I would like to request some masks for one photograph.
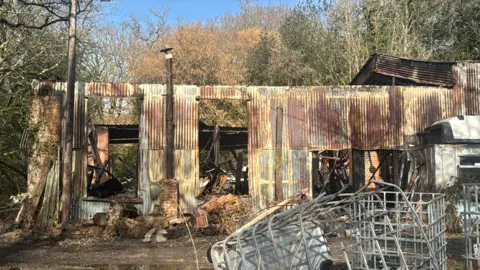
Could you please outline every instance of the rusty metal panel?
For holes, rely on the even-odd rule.
[[[282,150],[283,162],[283,190],[285,197],[290,197],[296,194],[300,191],[304,189],[310,189],[311,185],[311,163],[312,163],[310,151],[306,150]]]
[[[249,152],[249,186],[251,194],[257,199],[260,208],[265,208],[270,203],[274,201],[274,194],[275,156],[275,150],[256,150],[251,156]]]
[[[248,99],[247,87],[243,86],[200,86],[200,91],[199,95],[200,95],[202,99],[239,99],[244,100]]]
[[[78,209],[77,211],[73,211],[72,216],[73,219],[87,220],[92,219],[95,214],[98,213],[107,213],[109,208],[110,202],[104,201],[94,201],[82,199],[81,198],[78,202]]]
[[[327,117],[326,112],[327,109],[326,92],[327,87],[316,87],[309,91],[308,96],[308,127],[307,125],[308,133],[308,148],[315,150],[320,150],[325,149],[324,146],[328,144],[327,136],[325,136],[328,125]]]
[[[84,198],[79,200],[74,200],[78,205],[72,212],[72,219],[88,220],[93,218],[96,213],[107,213],[111,202],[109,200],[95,199],[88,199]],[[142,203],[138,202],[131,202],[135,207],[140,210],[142,209]]]
[[[174,109],[175,133],[174,145],[175,149],[185,150],[189,149],[190,150],[198,149],[198,126],[199,122],[198,115],[198,102],[196,98],[199,94],[199,88],[195,86],[175,86]]]
[[[141,85],[137,84],[123,83],[97,83],[93,82],[88,84],[87,90],[89,95],[99,96],[104,97],[139,97],[144,95],[144,89]]]
[[[153,201],[151,196],[152,188],[152,184],[154,185],[162,180],[166,177],[165,171],[166,165],[166,156],[165,151],[161,150],[139,150],[139,164],[138,168],[139,174],[138,178],[139,178],[138,184],[139,196],[143,201],[143,206],[142,213],[146,214],[151,213],[153,209],[153,205],[159,201]]]
[[[388,88],[384,87],[359,87],[351,89],[350,98],[350,106],[348,119],[349,123],[349,135],[351,147],[357,149],[363,149],[367,146],[372,149],[382,148],[391,143],[391,139],[389,129],[390,110],[389,107],[389,95]]]
[[[447,117],[451,117],[456,115],[447,116],[444,112],[449,110],[453,104],[453,100],[446,100],[445,96],[449,96],[449,94],[452,90],[443,88],[423,87],[400,87],[403,94],[403,123],[404,129],[403,134],[404,136],[415,135],[434,123]],[[445,104],[441,102],[445,100]]]
[[[87,84],[86,89],[87,89],[86,94],[94,96],[107,97],[127,97],[125,98],[134,97],[140,97],[150,95],[159,95],[164,94],[165,90],[165,85],[159,84],[141,84],[119,83],[97,83],[93,82]]]
[[[198,205],[196,198],[197,193],[198,195],[199,177],[199,154],[198,149],[191,149],[187,150],[175,150],[175,177],[179,184],[179,192],[183,195],[183,199],[187,207],[194,206]]]
[[[348,130],[348,113],[350,106],[348,95],[348,88],[344,87],[331,87],[328,91],[326,95],[326,105],[325,111],[327,122],[328,142],[324,149],[345,149],[350,148],[350,144]]]
[[[473,63],[466,62],[462,63],[458,63],[453,67],[454,76],[456,83],[454,88],[455,96],[456,107],[458,114],[471,115],[476,115],[480,114],[480,63]]]
[[[285,127],[287,122],[286,107],[287,94],[290,89],[287,87],[249,87],[248,92],[251,97],[248,107],[249,114],[248,117],[249,143],[249,148],[260,149],[274,149],[275,128],[276,108],[280,106],[284,109],[284,118],[283,122]],[[283,141],[287,143],[286,133],[286,127],[283,130]]]
[[[390,77],[397,78],[397,85],[406,84],[410,84],[427,85],[447,87],[454,87],[454,82],[452,74],[452,67],[455,62],[450,62],[426,60],[420,60],[407,58],[403,58],[379,54],[375,54],[370,57],[350,84],[353,85],[389,85],[393,83]]]
[[[252,153],[249,152],[249,172],[251,176],[250,186],[250,193],[256,197],[261,207],[266,207],[275,200],[274,195],[275,183],[274,179],[275,173],[275,150],[257,150]],[[284,149],[282,152],[282,161],[283,179],[282,184],[283,192],[285,197],[291,197],[303,189],[310,189],[311,181],[311,154],[309,150],[298,150]]]
[[[32,83],[32,88],[35,95],[42,96],[49,96],[62,95],[65,93],[66,89],[66,83],[62,82],[53,82],[45,81],[39,82],[41,81],[34,80]]]
[[[419,83],[440,85],[441,86],[448,86],[452,87],[454,84],[452,73],[452,62],[430,61],[426,61],[413,59],[401,58],[385,55],[377,55],[376,70],[382,74],[411,80]]]
[[[139,148],[144,150],[149,149],[159,150],[164,148],[166,142],[165,133],[165,117],[164,113],[165,103],[165,96],[166,90],[165,86],[156,86],[149,91],[140,102],[141,106],[139,133]]]
[[[285,99],[284,118],[285,126],[284,130],[287,137],[283,142],[287,142],[283,144],[290,149],[294,149],[298,150],[303,149],[307,149],[307,139],[308,135],[307,120],[308,103],[307,102],[307,92],[302,89],[295,89],[290,91],[285,94]]]

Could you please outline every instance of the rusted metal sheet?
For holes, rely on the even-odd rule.
[[[283,154],[284,177],[283,182],[284,194],[288,194],[291,196],[306,188],[309,189],[311,188],[311,155],[310,151],[306,150],[284,150]]]
[[[248,127],[249,131],[249,144],[256,149],[274,149],[274,143],[273,139],[276,135],[274,130],[275,128],[275,122],[276,108],[280,106],[280,107],[284,108],[284,118],[283,122],[284,126],[287,126],[288,116],[286,116],[287,100],[288,87],[249,87],[248,92],[251,97],[250,101],[248,105],[249,117]],[[287,141],[289,139],[286,135],[286,128],[283,131],[283,141]]]
[[[166,178],[166,170],[165,172],[166,164],[166,155],[164,150],[139,150],[139,165],[138,169],[139,173],[138,179],[139,179],[138,183],[139,197],[143,199],[142,213],[147,214],[152,212],[154,204],[158,202],[158,198],[154,198],[155,193],[160,190],[159,185],[160,181]]]
[[[286,147],[290,149],[300,150],[301,149],[307,149],[307,136],[308,132],[307,123],[307,113],[308,107],[307,96],[307,92],[299,89],[294,89],[294,90],[287,92],[285,98],[286,100],[284,101],[286,110],[284,110],[286,121],[285,125],[286,129],[284,133],[287,137],[284,141],[287,142]]]
[[[234,99],[238,100],[239,99],[244,100],[248,99],[247,87],[241,86],[202,86],[198,94],[204,99]]]
[[[255,195],[258,201],[258,206],[262,207],[266,207],[275,200],[274,194],[275,192],[275,150],[253,150],[252,154],[249,151],[249,164],[250,194]],[[289,197],[297,193],[304,188],[311,189],[311,152],[308,150],[299,150],[283,149],[282,154],[282,164],[283,176],[282,185],[285,198]]]
[[[452,111],[453,101],[454,100],[450,99],[452,90],[448,89],[423,87],[402,87],[398,90],[402,92],[403,100],[403,107],[401,113],[403,113],[403,136],[415,135],[419,132],[422,132],[427,127],[437,121],[454,116],[446,114]],[[402,143],[404,138],[400,138]],[[395,144],[392,141],[390,145]]]
[[[96,213],[107,213],[111,202],[109,200],[101,199],[91,199],[83,198],[79,200],[74,200],[74,205],[72,213],[72,219],[76,219],[87,220],[92,219]],[[130,204],[134,205],[137,209],[142,210],[142,202],[130,202]]]
[[[273,146],[275,135],[275,109],[279,106],[286,108],[284,115],[284,124],[287,128],[283,131],[284,140],[288,142],[284,147],[282,157],[284,176],[283,188],[285,197],[291,196],[301,188],[310,186],[311,163],[310,150],[336,150],[352,148],[367,150],[378,149],[403,149],[405,136],[414,135],[434,122],[454,115],[451,89],[432,87],[370,86],[344,86],[342,87],[317,87],[304,90],[281,88],[249,88],[252,96],[249,106],[249,177],[252,181],[250,192],[257,195],[260,202],[264,206],[273,200],[275,164]]]
[[[387,87],[372,87],[362,88],[354,88],[349,98],[350,106],[348,116],[348,138],[351,148],[361,149],[367,146],[373,149],[386,147],[391,141],[390,133],[396,133],[389,130],[390,111],[389,92]]]
[[[282,164],[284,197],[290,196],[300,189],[310,186],[311,172],[311,150],[335,150],[353,148],[366,150],[379,149],[399,149],[403,147],[405,136],[414,135],[436,121],[460,114],[479,114],[479,65],[470,63],[456,66],[455,71],[457,86],[453,89],[434,87],[376,86],[311,87],[298,88],[278,87],[211,87],[175,86],[175,175],[180,184],[180,191],[185,197],[186,202],[194,204],[199,171],[198,156],[198,105],[197,96],[207,99],[248,99],[249,165],[250,193],[260,199],[260,204],[265,205],[274,200],[275,150],[275,129],[276,111],[279,106],[283,109],[282,150]],[[140,187],[141,195],[144,200],[144,212],[148,213],[155,202],[150,199],[150,185],[164,178],[165,158],[163,150],[165,146],[164,129],[165,87],[161,85],[124,85],[88,84],[86,95],[94,95],[139,97],[141,101],[140,138]],[[45,93],[55,94],[64,89],[64,84],[46,84],[38,83],[37,89],[43,88]],[[78,111],[82,109],[79,98]]]
[[[110,203],[105,201],[94,201],[81,199],[77,202],[76,200],[74,201],[78,203],[78,206],[73,208],[75,209],[72,212],[72,219],[88,220],[93,218],[93,216],[97,213],[107,213]]]
[[[198,149],[198,127],[199,123],[198,102],[196,98],[199,94],[199,88],[195,86],[175,86],[174,109],[175,133],[175,142],[174,149],[191,150]]]
[[[54,82],[44,81],[40,82],[40,81],[35,80],[32,82],[32,86],[34,94],[38,96],[49,96],[62,95],[65,93],[66,89],[66,83],[60,82]]]
[[[467,62],[463,63],[457,63],[453,68],[456,84],[454,88],[455,108],[458,114],[472,115],[476,115],[480,114],[480,63],[474,63]]]
[[[274,179],[275,172],[274,168],[275,152],[274,150],[255,150],[251,155],[249,151],[249,186],[251,195],[255,196],[258,201],[259,206],[266,207],[270,203],[274,201]],[[288,197],[290,192],[284,192],[284,196]]]
[[[88,83],[88,94],[91,95],[105,97],[138,97],[144,95],[144,85],[125,83]]]
[[[182,200],[186,203],[186,207],[190,208],[197,206],[196,194],[198,194],[199,178],[199,156],[198,149],[192,149],[190,150],[175,150],[175,177],[179,184],[179,188],[180,192],[183,196]]]
[[[323,136],[327,136],[329,144],[331,145],[332,149],[345,149],[350,147],[348,132],[348,113],[350,106],[349,98],[347,89],[338,87],[329,89],[329,90],[326,94],[326,107],[323,109],[326,115],[327,127],[326,132],[321,133],[317,135]]]
[[[139,133],[140,142],[139,148],[146,150],[146,149],[159,150],[164,149],[166,143],[165,132],[165,96],[146,96],[142,102],[142,107],[141,111]]]
[[[451,87],[455,86],[452,74],[452,68],[454,62],[410,59],[379,54],[374,54],[368,59],[366,63],[352,81],[350,85],[392,85],[395,81],[391,77],[397,78],[397,85],[414,83],[421,85]]]

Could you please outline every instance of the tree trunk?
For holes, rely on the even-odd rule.
[[[68,48],[68,59],[67,82],[67,89],[64,115],[65,131],[64,129],[65,146],[63,160],[62,210],[61,221],[63,225],[70,221],[70,213],[72,181],[71,183],[72,176],[73,130],[73,114],[74,100],[75,78],[76,54],[76,24],[77,4],[77,0],[71,0],[70,15],[69,37]]]

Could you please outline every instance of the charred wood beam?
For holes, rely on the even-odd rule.
[[[317,197],[320,192],[322,184],[320,181],[321,177],[320,179],[319,171],[320,165],[319,167],[320,157],[318,151],[316,151],[312,153],[312,191],[314,198]]]
[[[215,126],[214,139],[214,162],[217,167],[219,167],[220,163],[220,158],[221,160],[220,153],[220,129],[218,125]]]
[[[95,126],[91,123],[90,122],[90,127],[91,131],[88,135],[88,138],[90,142],[92,150],[92,156],[95,166],[100,167],[103,165],[100,162],[98,148],[97,143],[97,139],[96,135]]]
[[[240,152],[237,159],[236,158],[237,164],[235,179],[235,193],[237,194],[241,194],[242,192],[242,184],[241,180],[243,172],[243,152]]]
[[[360,190],[358,189],[365,184],[365,151],[362,150],[352,149],[352,184],[354,191]]]

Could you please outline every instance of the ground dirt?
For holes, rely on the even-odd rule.
[[[142,243],[140,239],[116,239],[112,240],[92,239],[53,239],[44,240],[22,235],[21,241],[11,241],[20,237],[11,235],[0,239],[0,269],[147,269],[151,270],[158,269],[197,269],[195,252],[190,239],[186,238],[171,240],[161,243]],[[207,249],[215,242],[222,239],[219,236],[209,237],[199,236],[194,238],[197,251],[199,267],[201,269],[211,269],[212,265],[208,261],[206,257]]]
[[[60,239],[62,238],[44,240],[24,234],[14,233],[3,234],[0,238],[0,269],[147,269],[151,270],[162,269],[197,269],[194,249],[188,236],[177,239],[172,239],[162,243],[143,243],[138,239],[116,239],[112,240],[92,239]],[[447,234],[447,241],[448,269],[465,269],[462,257],[464,250],[463,236],[459,234]],[[215,242],[221,240],[223,236],[194,236],[200,269],[212,269],[212,265],[207,260],[206,253],[209,246]],[[334,256],[334,260],[339,261],[343,258]]]

